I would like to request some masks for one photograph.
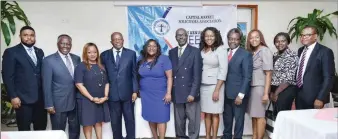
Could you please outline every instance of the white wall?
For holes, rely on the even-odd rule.
[[[72,2],[61,1],[57,2],[41,2],[43,1],[26,2],[20,1],[19,4],[24,10],[36,31],[37,39],[36,45],[44,50],[46,55],[56,52],[56,37],[62,33],[67,33],[73,37],[73,47],[72,52],[81,55],[83,45],[88,42],[94,42],[100,47],[100,51],[111,48],[110,39],[110,34],[115,31],[122,32],[125,38],[125,44],[128,46],[126,6],[121,6],[121,2],[115,2],[119,5],[114,5],[114,2],[104,1],[96,2],[92,1]],[[155,5],[159,4],[178,5],[182,4],[186,5],[190,3],[194,5],[203,4],[258,4],[258,27],[264,34],[266,41],[274,52],[273,38],[279,31],[287,31],[287,26],[290,20],[297,16],[305,16],[315,8],[324,9],[324,14],[338,10],[337,6],[338,2],[282,2],[278,1],[272,2],[239,1],[241,2],[232,1],[201,1],[197,2],[192,1],[178,2],[170,1],[154,2],[152,1],[144,2],[137,1],[139,2],[122,2],[124,4],[151,4]],[[327,34],[322,43],[334,50],[336,65],[338,69],[338,41]],[[9,46],[12,46],[20,42],[17,32]],[[338,29],[338,19],[337,16],[332,18],[333,25]],[[291,45],[292,49],[299,49],[300,43],[293,42]],[[1,54],[2,54],[6,46],[3,40],[1,43]],[[22,23],[17,23],[18,31],[22,25]]]

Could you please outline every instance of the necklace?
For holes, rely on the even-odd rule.
[[[92,65],[91,66],[92,71],[93,70],[95,75],[98,76],[100,73],[101,77],[101,81],[100,79],[97,81],[99,86],[101,87],[103,84],[104,80],[104,76],[103,72],[99,67],[100,72],[98,72],[94,69]]]

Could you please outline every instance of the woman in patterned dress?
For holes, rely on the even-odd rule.
[[[293,101],[297,92],[296,82],[295,78],[299,59],[296,52],[292,51],[288,46],[290,43],[290,37],[288,33],[280,32],[274,38],[274,43],[278,51],[274,53],[273,60],[274,64],[274,68],[272,76],[271,88],[270,99],[272,100],[275,114],[276,114],[280,111],[285,110],[291,110]]]

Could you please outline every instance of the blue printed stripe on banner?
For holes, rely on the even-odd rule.
[[[163,18],[165,18],[171,9],[173,7],[168,7],[163,16]]]

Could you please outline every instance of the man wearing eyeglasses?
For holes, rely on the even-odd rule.
[[[331,89],[333,84],[334,70],[335,68],[333,51],[329,48],[318,43],[317,40],[318,35],[317,30],[314,26],[307,26],[302,30],[300,39],[303,46],[298,50],[299,62],[299,66],[297,72],[296,79],[299,90],[297,94],[296,101],[296,109],[319,109],[323,108],[324,104],[329,102],[329,93]]]

